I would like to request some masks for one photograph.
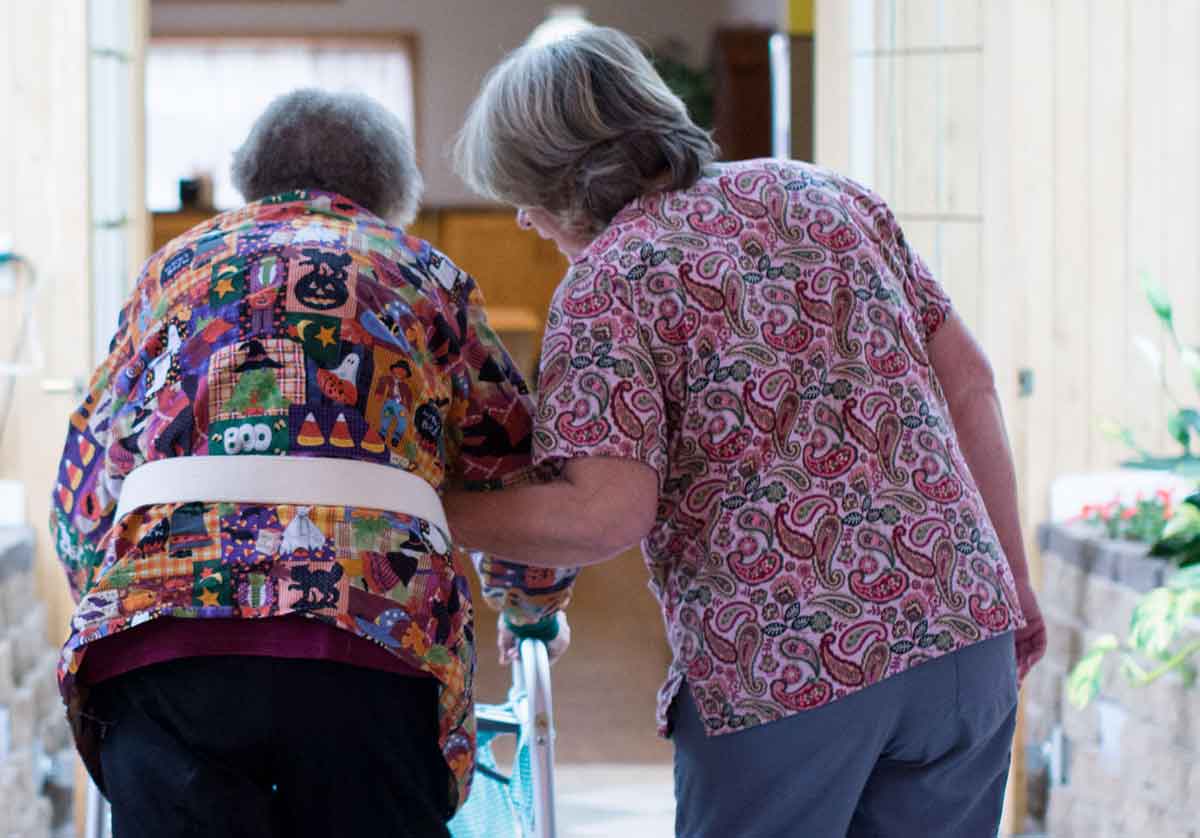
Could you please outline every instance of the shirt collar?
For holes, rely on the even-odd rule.
[[[248,209],[253,207],[294,205],[299,210],[336,216],[361,223],[384,226],[389,226],[386,221],[351,199],[338,193],[313,189],[300,189],[277,194],[263,199],[250,205]]]

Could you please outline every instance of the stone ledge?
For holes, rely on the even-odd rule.
[[[1087,573],[1121,583],[1140,593],[1147,592],[1162,585],[1171,567],[1167,560],[1148,557],[1146,544],[1108,539],[1097,528],[1081,523],[1042,524],[1038,530],[1038,541],[1043,551],[1053,553],[1069,563],[1079,567]]]
[[[1064,687],[1069,669],[1102,632],[1127,637],[1132,610],[1143,594],[1165,583],[1174,571],[1171,562],[1148,557],[1146,545],[1108,540],[1098,528],[1076,523],[1044,525],[1037,532],[1044,559],[1043,585],[1039,592],[1050,636],[1042,674],[1027,686],[1033,721],[1025,733],[1044,732],[1050,719],[1059,722],[1069,742],[1069,785],[1049,787],[1045,823],[1053,838],[1131,838],[1136,835],[1198,836],[1193,800],[1200,791],[1200,688],[1187,688],[1182,678],[1173,674],[1144,689],[1127,684],[1111,661],[1104,670],[1099,701],[1081,712],[1066,701]],[[1195,622],[1185,629],[1185,635],[1198,632]],[[1107,704],[1107,721],[1101,718],[1101,704]]]

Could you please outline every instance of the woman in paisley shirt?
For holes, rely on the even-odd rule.
[[[983,836],[996,834],[1009,762],[1018,680],[1044,651],[1044,631],[1023,554],[1014,473],[989,364],[880,197],[845,177],[809,164],[779,160],[714,163],[717,151],[627,36],[595,27],[546,45],[525,45],[492,71],[469,114],[456,151],[460,173],[482,194],[518,206],[518,223],[556,242],[572,263],[552,302],[544,344],[534,436],[535,459],[564,461],[561,482],[447,502],[456,537],[496,555],[547,567],[600,562],[640,540],[674,655],[659,701],[659,728],[676,742],[677,834],[684,836]]]
[[[445,487],[498,488],[531,480],[531,402],[522,378],[487,322],[479,289],[446,256],[400,229],[416,210],[421,183],[406,130],[387,109],[365,97],[308,90],[283,96],[269,106],[236,156],[233,179],[249,204],[205,221],[168,244],[146,262],[83,404],[73,413],[58,473],[51,526],[78,605],[62,657],[60,681],[85,759],[113,804],[115,836],[439,836],[471,784],[475,744],[472,686],[475,658],[468,566],[452,551],[437,491]],[[506,619],[523,631],[553,634],[575,574],[488,562],[482,567],[484,594],[503,602]]]

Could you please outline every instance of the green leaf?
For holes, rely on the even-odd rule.
[[[1120,669],[1121,674],[1129,683],[1145,685],[1146,672],[1131,658],[1127,656],[1121,660]]]
[[[1144,459],[1150,458],[1150,453],[1138,444],[1130,428],[1110,419],[1103,419],[1098,424],[1098,429],[1108,438],[1121,443],[1135,452]]]
[[[1180,410],[1169,415],[1167,423],[1169,433],[1186,451],[1190,449],[1191,426],[1190,425],[1184,411]]]
[[[1194,568],[1200,568],[1200,544],[1196,544],[1188,549],[1180,552],[1175,557],[1175,561],[1179,568],[1183,568],[1187,569]]]
[[[1105,419],[1099,422],[1098,426],[1100,431],[1107,437],[1113,440],[1122,442],[1131,447],[1136,447],[1133,442],[1132,432],[1129,428],[1114,421]]]
[[[1178,411],[1178,416],[1185,426],[1193,432],[1200,435],[1200,411],[1193,408],[1185,408]]]
[[[1200,616],[1200,589],[1187,590],[1179,594],[1179,601],[1178,605],[1182,620],[1186,623],[1186,621],[1193,617]]]
[[[1129,643],[1132,647],[1148,656],[1161,659],[1168,653],[1171,644],[1179,634],[1185,614],[1181,613],[1182,597],[1178,592],[1166,587],[1156,589],[1143,596],[1136,606],[1131,619]]]
[[[1120,644],[1114,635],[1103,635],[1098,639],[1070,673],[1066,688],[1067,696],[1073,705],[1081,709],[1086,708],[1099,692],[1103,663],[1108,654],[1118,649]]]
[[[1166,291],[1159,283],[1151,279],[1148,274],[1143,273],[1141,279],[1143,290],[1149,303],[1158,317],[1169,329],[1173,328],[1172,323],[1173,316],[1171,303]]]
[[[1188,550],[1193,546],[1200,542],[1200,509],[1189,503],[1181,503],[1165,526],[1161,538],[1151,547],[1150,554],[1157,556],[1173,556]]]

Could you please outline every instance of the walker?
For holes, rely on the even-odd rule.
[[[507,702],[501,705],[477,705],[477,745],[475,775],[469,799],[448,825],[453,838],[556,838],[556,824],[554,798],[554,731],[549,659],[546,644],[540,640],[526,639],[520,642],[520,658],[513,663],[513,679]],[[511,776],[506,776],[498,770],[491,749],[491,740],[500,735],[516,735],[517,744]]]

